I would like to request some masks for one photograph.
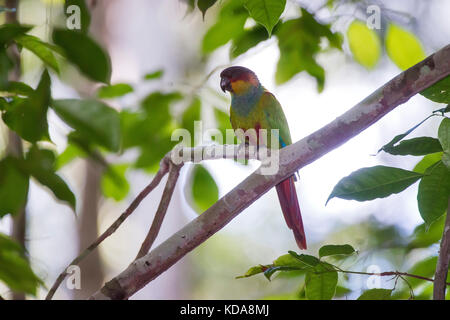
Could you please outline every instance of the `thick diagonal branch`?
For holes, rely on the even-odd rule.
[[[318,159],[360,133],[398,106],[417,94],[450,74],[450,44],[394,78],[351,109],[327,125],[310,135],[280,151],[280,165],[278,173],[271,176],[259,174],[259,169],[243,181],[206,211],[149,253],[134,262],[120,274],[104,285],[91,299],[126,299],[142,288],[223,227],[241,212],[279,182],[285,179],[301,168]]]

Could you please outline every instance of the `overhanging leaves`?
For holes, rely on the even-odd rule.
[[[398,145],[393,146],[389,145],[383,146],[382,150],[390,154],[395,155],[411,155],[416,156],[425,155],[442,151],[442,146],[438,139],[430,137],[419,137],[401,141]]]
[[[74,195],[63,179],[55,173],[55,162],[56,158],[54,153],[52,151],[45,149],[40,149],[36,146],[33,146],[26,155],[25,160],[21,166],[22,170],[32,176],[43,185],[49,188],[56,197],[70,206],[75,211],[76,200]]]
[[[450,104],[450,76],[447,76],[447,77],[439,81],[432,86],[428,88],[421,92],[422,95],[431,100],[435,102],[442,103],[446,103]]]
[[[219,47],[225,44],[231,40],[237,37],[244,32],[243,28],[248,16],[247,10],[242,6],[241,1],[228,1],[223,7],[219,15],[217,22],[208,30],[203,39],[202,48],[203,53],[210,53]]]
[[[49,45],[45,43],[38,38],[34,36],[28,35],[23,35],[16,38],[15,41],[20,45],[34,53],[37,56],[46,64],[58,73],[59,71],[59,67],[56,59]]]
[[[350,245],[347,244],[343,245],[328,245],[322,246],[319,250],[319,257],[321,258],[325,256],[340,255],[349,255],[355,253],[355,249]]]
[[[272,32],[273,28],[277,23],[280,17],[284,10],[286,4],[286,0],[245,0],[245,6],[248,11],[250,16],[257,22],[264,26],[270,36]]]
[[[218,200],[219,191],[216,183],[210,173],[200,164],[195,166],[192,172],[192,198],[196,209],[198,213],[202,213],[206,210]]]
[[[415,35],[395,24],[389,24],[386,35],[386,50],[388,54],[391,59],[400,69],[405,70],[419,62],[423,60],[426,56],[424,51],[420,42]]]
[[[133,92],[133,88],[128,84],[122,83],[121,83],[113,85],[100,87],[98,91],[98,97],[104,99],[108,99],[120,97],[125,95],[131,92]]]
[[[13,40],[17,37],[29,31],[33,27],[29,26],[16,24],[4,24],[0,26],[0,47],[8,43]]]
[[[15,291],[36,295],[37,288],[42,282],[34,273],[24,255],[23,249],[9,237],[1,233],[0,234],[0,280],[4,282],[8,287]]]
[[[448,118],[444,118],[441,123],[438,130],[438,137],[443,150],[442,161],[447,167],[450,171],[450,119]]]
[[[325,74],[324,70],[316,61],[316,55],[321,51],[320,42],[322,37],[328,39],[329,47],[341,48],[341,39],[338,34],[331,32],[330,26],[319,23],[315,19],[310,13],[302,8],[302,16],[297,19],[289,20],[283,23],[277,33],[280,55],[275,76],[277,84],[281,84],[290,80],[293,76],[302,71],[306,71],[317,80],[319,92],[323,91]]]
[[[22,100],[16,100],[18,103],[12,103],[9,109],[2,116],[3,120],[10,128],[18,133],[22,139],[32,142],[40,141],[44,137],[49,138],[48,132],[47,113],[50,97],[50,78],[48,72],[45,70],[42,75],[40,81],[36,90],[30,94],[29,98]]]
[[[105,83],[109,83],[111,74],[111,65],[109,57],[105,51],[92,39],[87,35],[83,33],[70,30],[60,29],[55,29],[53,32],[53,41],[63,49],[68,60],[77,66],[82,73],[93,80]]]
[[[375,288],[373,289],[365,290],[357,300],[389,300],[391,296],[393,289],[385,289]]]
[[[14,215],[25,205],[28,193],[29,181],[29,177],[17,167],[16,163],[18,159],[8,157],[0,160],[0,217],[1,217],[9,213]]]
[[[202,12],[203,20],[205,16],[207,10],[214,5],[217,1],[218,0],[198,0],[197,5],[199,9]]]
[[[87,141],[92,141],[114,152],[119,151],[121,134],[120,121],[119,115],[116,110],[99,101],[93,100],[64,99],[62,100],[53,100],[52,107],[55,111],[68,125],[77,130],[78,134],[82,135]]]
[[[230,58],[233,59],[246,52],[250,49],[254,47],[259,43],[268,39],[268,34],[264,27],[260,25],[258,25],[249,29],[245,29],[243,33],[240,34],[232,40],[232,44],[230,50]]]
[[[350,49],[352,53],[355,60],[366,68],[370,69],[374,68],[380,58],[381,54],[381,45],[380,40],[376,32],[368,28],[365,22],[354,20],[350,25],[347,31],[347,35]]]
[[[392,194],[399,193],[421,178],[423,175],[419,173],[392,167],[380,166],[375,166],[373,167],[363,168],[356,171],[339,181],[339,182],[334,188],[327,201],[335,197],[350,200],[364,201],[387,197]]]
[[[441,160],[434,165],[428,168],[419,184],[418,195],[417,197],[420,214],[427,225],[429,225],[441,216],[446,211],[450,194],[450,169],[447,168]]]
[[[338,280],[338,275],[336,270],[329,264],[321,262],[321,263],[315,266],[312,270],[307,272],[305,280],[306,292],[306,297],[310,300],[328,300],[332,299],[335,293],[336,288]]]

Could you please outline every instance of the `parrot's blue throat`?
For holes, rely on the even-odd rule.
[[[241,116],[247,116],[257,104],[259,102],[260,98],[264,92],[264,89],[260,83],[258,86],[253,86],[248,89],[245,93],[237,94],[231,91],[231,107],[235,113]]]

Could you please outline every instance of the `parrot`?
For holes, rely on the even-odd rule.
[[[292,143],[288,124],[282,108],[275,96],[263,87],[256,75],[252,70],[241,66],[232,66],[223,70],[220,75],[220,87],[224,93],[229,92],[231,96],[230,119],[233,130],[242,129],[244,132],[249,129],[255,129],[257,133],[261,129],[266,129],[269,133],[271,129],[279,129],[279,143],[275,146],[270,146],[270,138],[266,143],[268,148],[282,148]],[[276,189],[282,211],[287,225],[293,232],[297,244],[300,249],[307,249],[306,238],[298,199],[294,182],[294,175],[276,185]],[[259,135],[257,135],[258,143],[262,143]]]

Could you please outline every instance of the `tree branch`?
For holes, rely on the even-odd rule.
[[[182,165],[175,165],[171,163],[167,182],[158,208],[151,226],[149,231],[137,255],[136,259],[140,258],[148,253],[156,238],[158,234],[172,197],[179,175]]]
[[[450,74],[450,45],[447,46],[397,76],[345,113],[327,125],[296,143],[281,149],[280,154],[280,165],[278,173],[272,176],[260,175],[260,168],[222,198],[206,211],[149,253],[133,262],[126,270],[105,284],[91,299],[126,299],[132,295],[173,265],[185,255],[222,228],[252,203],[278,183],[290,176],[299,169],[316,160],[341,145],[373,124],[382,117],[407,100]]]
[[[448,273],[448,269],[450,260],[450,197],[448,201],[448,206],[444,228],[440,246],[440,250],[435,273],[435,280],[433,290],[433,300],[445,300],[446,285],[446,281]]]

